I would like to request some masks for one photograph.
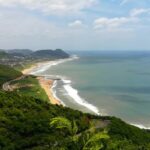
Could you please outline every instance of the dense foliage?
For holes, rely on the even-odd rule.
[[[64,51],[60,49],[52,50],[51,49],[41,50],[34,51],[27,49],[13,49],[11,50],[0,50],[0,64],[12,66],[20,70],[21,69],[22,69],[30,64],[31,65],[38,62],[44,61],[48,61],[52,60],[59,59],[69,58],[70,55]]]
[[[69,56],[69,54],[68,54],[62,50],[61,49],[51,50],[47,49],[49,50],[39,50],[33,53],[32,56],[36,58],[42,58],[46,59],[44,58],[53,59],[54,58],[55,59],[64,58],[68,58]]]
[[[4,65],[0,65],[0,88],[1,88],[3,83],[5,83],[5,82],[16,78],[22,75],[21,72],[19,72],[15,70],[14,69]]]
[[[88,142],[89,146],[95,146],[97,149],[97,145],[102,145],[102,149],[111,150],[146,150],[150,149],[150,135],[149,131],[141,130],[125,123],[119,119],[114,118],[110,117],[101,117],[83,113],[69,108],[65,108],[61,106],[52,105],[45,101],[31,97],[23,96],[20,94],[12,92],[8,93],[4,92],[0,92],[0,149],[21,150],[25,149],[30,150],[55,150],[59,149],[70,150],[78,150],[83,149]],[[72,123],[67,123],[65,128],[55,128],[58,126],[50,126],[50,122],[54,121],[55,117],[63,117],[67,119],[62,121],[66,121],[68,120]],[[99,139],[103,137],[111,137],[108,139]],[[107,131],[108,136],[104,134],[104,131]],[[73,134],[78,137],[72,138]],[[67,130],[67,126],[69,126],[70,130]],[[71,126],[74,132],[70,132],[71,130]],[[93,141],[90,143],[87,141]]]
[[[0,59],[4,58],[8,58],[8,54],[5,52],[0,50]]]

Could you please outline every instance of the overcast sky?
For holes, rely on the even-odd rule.
[[[150,0],[0,0],[0,48],[10,49],[11,48],[23,48],[38,49],[53,48],[51,49],[61,48],[67,50],[150,50]]]

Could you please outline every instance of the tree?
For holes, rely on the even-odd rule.
[[[54,126],[59,129],[61,129],[65,128],[69,131],[70,135],[74,136],[77,132],[78,130],[78,129],[77,125],[75,121],[71,122],[71,121],[63,117],[56,117],[52,119],[51,118],[50,125],[51,127]]]
[[[99,150],[103,148],[102,138],[103,139],[109,139],[109,137],[106,131],[102,132],[95,133],[95,129],[93,127],[87,131],[86,131],[82,133],[77,134],[78,129],[77,125],[75,121],[71,122],[71,121],[63,117],[56,117],[52,119],[51,118],[50,125],[51,127],[55,126],[56,128],[61,129],[66,128],[69,132],[72,138],[72,142],[73,141],[77,143],[80,141],[78,140],[82,140],[83,145],[81,146],[82,148],[80,149],[85,150]]]
[[[84,143],[84,145],[82,149],[83,150],[90,150],[88,149],[93,150],[99,150],[103,148],[102,138],[103,139],[109,139],[109,137],[107,133],[105,132],[97,132],[99,133],[94,133],[91,137],[91,134],[86,134],[87,138],[86,136],[86,139]]]

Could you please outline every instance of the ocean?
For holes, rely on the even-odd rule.
[[[48,78],[50,74],[50,76],[62,79],[54,82],[53,89],[54,95],[61,100],[64,105],[72,108],[77,109],[82,111],[99,115],[107,115],[114,116],[118,117],[131,124],[133,124],[142,128],[150,128],[150,52],[140,51],[102,51],[98,52],[92,51],[88,51],[86,52],[73,52],[79,57],[74,57],[70,59],[64,60],[54,61],[53,63],[44,65],[39,67],[34,73],[38,75],[46,75]]]

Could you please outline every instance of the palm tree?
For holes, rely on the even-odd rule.
[[[77,142],[79,141],[79,137],[83,142],[82,150],[99,150],[103,148],[102,138],[103,139],[109,139],[109,137],[106,131],[102,132],[95,133],[95,129],[96,128],[92,127],[88,130],[83,133],[85,134],[81,133],[77,134],[78,129],[77,125],[75,121],[71,122],[71,121],[63,117],[56,117],[52,119],[51,118],[50,125],[52,128],[53,126],[57,128],[58,129],[62,129],[64,128],[68,130],[71,136],[72,140],[72,141]]]
[[[109,139],[109,137],[107,133],[105,132],[100,132],[96,133],[94,135],[94,132],[92,136],[90,132],[89,135],[87,132],[86,136],[86,140],[84,140],[84,144],[82,150],[99,150],[103,148],[102,138],[103,139]]]
[[[78,130],[78,129],[77,125],[75,121],[72,122],[66,118],[62,117],[56,117],[52,119],[51,118],[50,124],[51,128],[53,126],[56,128],[61,129],[65,128],[69,131],[70,135],[75,136],[73,135],[77,135],[76,134]]]

